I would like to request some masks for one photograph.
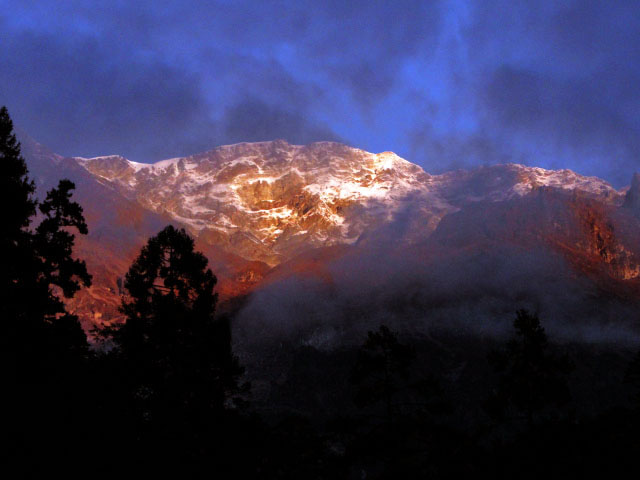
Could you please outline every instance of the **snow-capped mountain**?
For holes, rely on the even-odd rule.
[[[608,203],[619,203],[623,195],[601,179],[584,177],[567,170],[553,171],[516,165],[503,165],[431,176],[418,166],[390,152],[375,154],[336,143],[322,142],[305,146],[291,145],[283,141],[226,145],[196,156],[165,160],[152,164],[135,163],[119,156],[74,159],[99,181],[112,187],[147,210],[167,216],[187,226],[193,234],[212,244],[220,245],[245,258],[275,265],[309,248],[354,243],[364,234],[394,219],[399,213],[409,209],[413,217],[420,220],[420,234],[426,235],[433,231],[442,217],[471,203],[483,201],[502,201],[527,194],[533,190],[544,186],[580,192]]]
[[[169,222],[187,228],[196,239],[198,249],[206,253],[219,280],[218,290],[223,300],[243,295],[305,272],[330,285],[341,274],[343,283],[350,275],[338,263],[353,265],[352,272],[362,268],[362,258],[374,255],[397,259],[396,264],[421,264],[426,271],[447,271],[447,261],[459,266],[467,258],[543,249],[568,261],[577,278],[590,278],[599,289],[640,300],[640,217],[638,204],[640,177],[634,177],[631,188],[618,190],[599,178],[582,176],[569,170],[549,170],[513,164],[486,166],[434,175],[391,152],[371,153],[336,143],[324,142],[301,146],[278,141],[223,146],[201,154],[143,165],[119,156],[64,158],[31,141],[23,141],[23,152],[41,193],[62,178],[70,178],[78,185],[76,197],[84,209],[91,234],[78,240],[77,256],[86,259],[95,283],[70,301],[70,308],[89,325],[117,319],[123,275],[145,241]]]
[[[274,266],[304,249],[342,243],[353,243],[373,224],[389,219],[408,202],[418,203],[435,215],[443,215],[448,207],[428,187],[429,176],[419,167],[389,152],[374,154],[332,143],[318,143],[307,146],[290,145],[283,141],[225,146],[200,155],[161,161],[151,165],[132,162],[120,157],[104,157],[76,160],[94,176],[150,211],[165,215],[187,226],[193,234],[249,259],[260,260]]]

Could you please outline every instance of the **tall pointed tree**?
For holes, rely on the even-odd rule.
[[[2,411],[6,417],[2,428],[11,437],[12,457],[34,468],[40,462],[47,462],[70,445],[60,439],[69,439],[83,422],[78,409],[83,370],[88,356],[88,342],[77,318],[66,311],[63,298],[73,296],[82,285],[90,285],[91,278],[83,261],[73,258],[74,229],[83,234],[88,233],[81,207],[71,200],[72,182],[63,179],[39,204],[34,198],[35,186],[29,178],[26,164],[20,150],[7,109],[3,106],[0,110],[0,192],[5,210],[0,238],[0,280],[4,298],[0,305],[0,311],[3,328],[0,347],[5,384],[7,407]],[[35,215],[37,206],[40,215]],[[53,432],[58,432],[56,441]]]
[[[566,356],[557,354],[549,345],[546,333],[537,315],[532,314],[525,310],[518,310],[513,324],[515,333],[502,350],[491,352],[489,360],[499,377],[498,385],[488,402],[490,412],[502,417],[511,410],[525,418],[528,425],[533,423],[537,415],[552,406],[560,406],[569,401],[570,397],[566,376],[572,369],[572,364]]]
[[[2,205],[6,206],[3,216],[0,254],[2,290],[11,300],[22,286],[19,281],[22,271],[30,256],[29,247],[29,234],[27,230],[32,216],[35,212],[36,202],[33,197],[35,189],[34,183],[28,178],[28,170],[24,159],[21,155],[20,147],[13,130],[13,123],[5,106],[0,111],[0,168],[2,172],[0,176],[0,195],[2,199]],[[13,318],[20,309],[14,302],[2,302],[1,306],[3,319]]]
[[[203,254],[194,250],[194,240],[183,230],[169,226],[148,241],[124,278],[128,295],[124,298],[121,309],[126,317],[125,323],[108,331],[116,348],[116,353],[125,369],[129,384],[129,393],[138,421],[145,429],[181,431],[195,434],[222,412],[238,387],[237,380],[242,371],[232,353],[230,329],[227,321],[214,318],[217,296],[214,292],[216,278],[207,266],[208,262]]]
[[[3,198],[3,204],[8,206],[2,232],[0,254],[3,267],[0,276],[4,293],[9,300],[1,303],[2,316],[5,323],[7,344],[5,351],[14,351],[13,360],[21,363],[26,355],[34,359],[45,354],[43,348],[48,345],[58,351],[61,341],[67,345],[86,346],[86,339],[76,318],[66,312],[62,297],[72,297],[82,285],[90,285],[91,279],[84,262],[72,257],[75,238],[73,228],[83,235],[88,233],[81,207],[70,199],[74,184],[68,180],[61,180],[58,187],[48,192],[45,200],[39,203],[34,199],[35,185],[28,177],[28,171],[13,129],[13,124],[6,108],[2,107],[0,111],[0,168],[4,174],[0,177],[0,191]],[[41,214],[35,218],[36,206]],[[34,231],[32,224],[40,221]]]
[[[395,405],[394,400],[397,393],[406,387],[405,383],[409,376],[409,370],[415,355],[411,348],[400,343],[396,333],[392,332],[387,326],[383,325],[376,331],[369,331],[366,340],[358,352],[358,356],[353,370],[351,379],[357,387],[355,401],[360,407],[381,402],[384,406],[386,422],[389,426],[393,421]]]

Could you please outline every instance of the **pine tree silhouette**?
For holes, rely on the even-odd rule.
[[[395,405],[394,398],[399,391],[404,388],[403,381],[406,381],[409,375],[409,368],[414,358],[414,353],[411,348],[401,344],[398,340],[397,335],[383,324],[377,331],[370,331],[365,342],[359,351],[356,363],[352,373],[352,380],[357,386],[355,401],[357,405],[362,406],[382,402],[384,405],[386,422],[389,426],[393,422]]]
[[[0,273],[2,280],[2,290],[10,302],[1,302],[2,316],[9,329],[16,325],[15,321],[23,312],[23,306],[17,301],[24,291],[25,287],[24,269],[31,264],[30,239],[30,234],[27,229],[32,216],[35,212],[36,202],[33,197],[35,189],[34,183],[28,178],[28,172],[26,164],[20,152],[20,145],[17,141],[13,129],[13,124],[6,108],[2,107],[0,111],[0,167],[3,173],[0,177],[0,195],[2,195],[2,204],[7,206],[2,224],[2,233],[0,251],[2,267]],[[9,334],[4,338],[8,341],[13,336]]]
[[[214,292],[216,278],[207,266],[208,261],[204,255],[194,250],[194,240],[183,230],[169,226],[150,239],[126,274],[124,285],[129,294],[123,298],[121,310],[126,316],[126,322],[104,332],[111,338],[115,348],[114,355],[121,364],[133,417],[141,438],[150,445],[162,438],[170,438],[169,443],[177,448],[205,448],[204,437],[217,429],[224,420],[226,411],[239,391],[238,380],[243,371],[231,350],[231,335],[228,320],[214,318],[217,296]]]
[[[488,403],[489,412],[502,417],[511,409],[523,414],[529,426],[533,423],[536,415],[551,405],[561,406],[570,400],[570,396],[566,376],[573,368],[567,357],[555,354],[549,347],[547,336],[537,316],[525,310],[518,310],[513,325],[516,333],[503,350],[492,352],[489,357],[489,361],[499,376],[499,382]]]
[[[41,463],[34,460],[51,461],[65,442],[50,442],[52,432],[57,431],[68,438],[75,434],[82,416],[76,409],[81,383],[79,376],[89,355],[87,339],[76,317],[66,311],[62,297],[71,298],[82,285],[90,286],[91,280],[84,262],[71,257],[75,239],[72,228],[86,235],[87,229],[80,206],[71,200],[72,182],[63,179],[39,204],[33,197],[35,186],[28,176],[28,171],[13,130],[13,125],[6,108],[0,109],[0,167],[3,173],[0,184],[3,202],[7,207],[1,237],[0,260],[3,265],[0,275],[5,300],[0,305],[4,329],[2,337],[2,367],[8,369],[5,376],[8,406],[3,412],[8,416],[5,430],[11,437],[14,459],[28,458],[23,464],[35,469]],[[37,207],[41,215],[34,216]]]

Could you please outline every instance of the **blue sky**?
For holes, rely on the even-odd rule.
[[[17,125],[60,154],[87,156],[118,153],[138,161],[150,161],[207,150],[221,144],[282,138],[296,144],[332,139],[371,151],[391,150],[435,173],[482,164],[515,162],[552,168],[570,168],[584,174],[598,175],[622,187],[640,167],[640,5],[633,1],[403,1],[291,1],[287,2],[203,1],[60,1],[0,0],[0,104],[6,104]]]

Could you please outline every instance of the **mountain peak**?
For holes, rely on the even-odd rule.
[[[318,142],[305,145],[292,145],[282,139],[265,142],[241,143],[223,146],[192,156],[167,159],[151,164],[132,162],[118,155],[76,160],[101,182],[106,183],[145,208],[186,225],[193,234],[214,237],[230,251],[248,259],[262,261],[274,265],[294,255],[298,249],[356,242],[363,234],[393,220],[408,208],[419,211],[425,235],[433,230],[444,215],[478,202],[498,202],[524,196],[540,188],[575,191],[611,204],[622,204],[621,194],[605,181],[594,177],[585,177],[570,170],[548,170],[516,164],[494,165],[431,176],[418,166],[389,151],[374,153],[335,142]]]
[[[248,263],[262,265],[260,269],[276,266],[318,247],[338,247],[355,251],[387,245],[395,249],[421,248],[434,232],[440,232],[429,245],[437,255],[459,245],[483,248],[495,241],[539,241],[541,235],[555,246],[584,249],[584,262],[606,262],[624,267],[615,271],[616,278],[634,278],[640,271],[635,262],[636,227],[609,229],[605,213],[616,211],[610,207],[624,204],[640,212],[640,175],[636,174],[626,196],[601,179],[580,175],[570,170],[551,170],[515,164],[492,165],[431,175],[418,166],[389,151],[374,153],[329,141],[296,146],[284,141],[232,144],[191,156],[166,159],[152,164],[136,163],[118,155],[89,158],[50,159],[47,173],[50,177],[77,170],[82,204],[87,207],[95,242],[109,242],[109,230],[115,231],[119,242],[126,237],[132,242],[138,237],[126,235],[131,225],[140,225],[145,237],[166,222],[184,226],[209,253],[219,256],[223,273],[231,278],[244,279]],[[113,305],[118,305],[117,290],[108,291],[103,277],[103,289],[86,301],[89,309],[97,298],[109,298]],[[113,263],[122,250],[116,243],[113,257],[98,258],[98,271],[106,271],[103,262]],[[29,150],[30,168],[39,161],[35,147]],[[109,266],[111,289],[118,270]],[[637,222],[633,215],[619,215],[625,221]]]
[[[426,210],[442,214],[448,209],[435,200],[426,182],[430,177],[418,166],[401,158],[393,152],[371,153],[336,142],[318,142],[307,145],[292,145],[282,139],[270,142],[242,143],[224,146],[189,157],[168,159],[151,164],[132,162],[120,156],[75,159],[101,182],[106,183],[145,208],[185,224],[194,234],[220,238],[229,250],[244,257],[275,264],[295,253],[299,248],[355,242],[364,231],[375,223],[391,219],[407,198],[423,198]]]

